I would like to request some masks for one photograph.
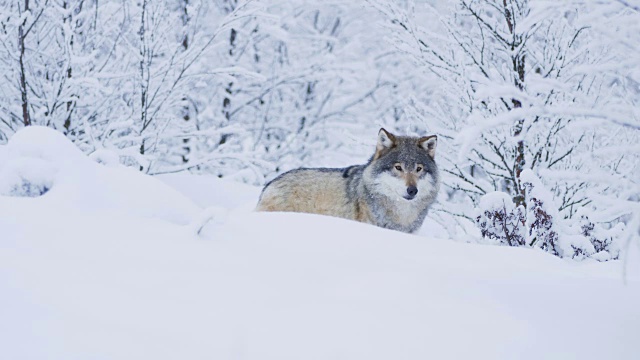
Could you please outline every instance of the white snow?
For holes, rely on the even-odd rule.
[[[207,177],[168,174],[155,179],[132,170],[95,163],[73,148],[62,136],[43,128],[30,128],[17,133],[7,146],[0,146],[0,183],[8,183],[19,174],[25,181],[48,179],[51,189],[39,198],[0,193],[0,359],[466,359],[637,359],[640,330],[640,282],[638,262],[629,261],[625,285],[622,262],[573,261],[560,259],[538,250],[469,244],[400,233],[346,220],[305,214],[252,212],[260,189]],[[40,173],[20,172],[7,163],[24,164],[34,161],[43,166]],[[193,228],[214,217],[197,236]]]
[[[108,167],[95,163],[89,159],[60,133],[44,127],[33,126],[22,130],[11,138],[4,152],[8,158],[7,162],[0,164],[0,195],[34,195],[23,191],[10,191],[15,188],[25,188],[25,184],[34,184],[38,188],[45,186],[49,189],[45,196],[30,202],[21,197],[12,197],[2,198],[3,205],[16,208],[23,207],[40,209],[63,214],[68,211],[86,212],[110,216],[114,215],[154,217],[178,224],[188,224],[199,211],[198,207],[189,200],[157,179],[142,176],[134,169],[122,167]],[[68,224],[76,223],[74,218],[66,215]]]

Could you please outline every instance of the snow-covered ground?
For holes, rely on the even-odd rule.
[[[624,284],[621,262],[575,262],[530,249],[475,245],[395,232],[351,221],[304,214],[253,213],[260,189],[213,178],[178,174],[153,178],[119,166],[107,150],[86,158],[60,134],[34,126],[16,134],[7,146],[0,146],[0,359],[541,359],[638,359],[640,331],[640,279],[637,262],[630,259]]]

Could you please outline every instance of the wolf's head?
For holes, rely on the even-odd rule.
[[[420,137],[397,136],[381,128],[378,134],[378,140],[375,152],[368,165],[370,169],[369,182],[374,186],[375,190],[391,198],[401,198],[406,200],[423,199],[434,200],[439,186],[439,178],[437,166],[434,160],[437,143],[437,139],[435,135]]]

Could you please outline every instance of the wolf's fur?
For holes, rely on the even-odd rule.
[[[421,226],[431,204],[435,201],[439,186],[439,173],[434,159],[437,140],[436,135],[425,137],[412,137],[396,136],[381,128],[375,153],[366,164],[337,169],[323,168],[293,170],[283,174],[268,183],[263,190],[256,211],[285,211],[321,214],[355,220],[372,224],[382,227],[407,232],[414,232]],[[395,166],[400,166],[402,170],[397,170]],[[417,190],[414,198],[411,193]]]

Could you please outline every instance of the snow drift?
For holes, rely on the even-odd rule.
[[[305,214],[252,213],[259,189],[211,178],[182,175],[153,178],[128,169],[97,164],[74,149],[60,134],[41,128],[29,128],[18,133],[7,146],[0,147],[0,331],[0,359],[308,359],[514,359],[635,359],[640,325],[640,277],[630,272],[624,285],[620,261],[576,263],[551,256],[538,250],[466,244],[400,233],[345,220]],[[209,222],[198,236],[192,226],[214,209],[227,212],[223,220]]]
[[[48,128],[33,126],[22,130],[12,137],[8,145],[0,153],[0,195],[10,196],[2,199],[4,204],[12,203],[18,206],[28,206],[60,212],[71,211],[88,211],[105,215],[116,213],[123,215],[155,217],[177,224],[186,224],[197,214],[198,208],[190,201],[158,180],[143,176],[131,168],[119,167],[106,167],[89,159],[60,133]],[[35,202],[25,202],[23,197],[36,197],[47,194]]]

